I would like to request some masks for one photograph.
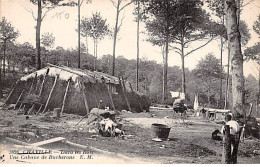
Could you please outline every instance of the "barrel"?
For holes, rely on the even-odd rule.
[[[163,124],[159,124],[155,123],[156,124],[152,124],[151,127],[151,137],[154,138],[158,138],[162,140],[166,140],[168,138],[169,134],[171,128]]]

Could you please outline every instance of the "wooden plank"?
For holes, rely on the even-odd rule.
[[[44,113],[45,112],[47,108],[51,97],[57,82],[58,76],[59,75],[56,75],[54,83],[51,90],[48,98],[43,111],[42,113]]]
[[[52,143],[62,141],[67,139],[62,137],[56,137],[58,138],[54,138],[47,140],[43,141],[31,144],[31,146],[38,146],[36,147],[40,146]]]
[[[61,110],[61,116],[63,114],[65,103],[66,98],[68,91],[71,80],[71,77],[68,81],[66,89],[63,100]]]

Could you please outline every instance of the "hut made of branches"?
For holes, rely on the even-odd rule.
[[[14,85],[5,103],[7,104],[15,104],[15,106],[20,107],[24,104],[32,104],[28,106],[38,112],[45,112],[49,110],[53,110],[55,108],[61,108],[61,112],[73,114],[84,115],[88,113],[93,108],[102,108],[109,107],[110,109],[125,110],[136,112],[149,111],[150,102],[147,96],[133,90],[130,83],[122,79],[103,73],[94,71],[84,70],[63,66],[57,66],[49,64],[48,66],[23,77],[19,80]]]

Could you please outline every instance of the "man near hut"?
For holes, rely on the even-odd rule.
[[[240,137],[240,127],[237,121],[233,120],[232,121],[232,116],[229,114],[228,113],[225,117],[225,121],[226,121],[225,125],[222,127],[221,132],[223,135],[225,153],[225,157],[226,156],[231,158],[228,158],[229,163],[236,164],[237,162],[237,155],[239,143]],[[230,130],[227,133],[226,126],[227,125],[228,125]]]
[[[174,115],[176,114],[181,117],[183,118],[183,122],[184,121],[184,117],[186,113],[187,108],[185,104],[184,103],[184,99],[180,98],[179,98],[175,99],[175,100],[173,104]]]

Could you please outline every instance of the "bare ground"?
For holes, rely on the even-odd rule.
[[[7,126],[1,126],[0,144],[4,143],[5,137],[11,137],[29,143],[45,140],[55,137],[63,137],[72,142],[84,145],[88,145],[96,148],[116,153],[130,157],[128,161],[121,161],[118,163],[128,163],[132,162],[139,163],[187,163],[210,164],[221,163],[221,157],[222,145],[221,141],[216,141],[211,139],[211,133],[216,129],[220,129],[221,125],[215,123],[201,118],[190,115],[186,121],[187,125],[180,124],[178,120],[171,118],[172,110],[160,110],[154,109],[149,113],[129,113],[125,112],[118,116],[122,118],[124,132],[126,136],[124,138],[120,137],[103,137],[94,133],[89,133],[89,129],[86,125],[86,119],[76,126],[74,125],[82,118],[81,116],[65,114],[58,120],[53,119],[44,115],[35,116],[30,115],[28,120],[25,115],[17,115],[17,110],[12,110],[0,109],[0,125],[9,125]],[[238,163],[243,164],[260,163],[260,156],[253,154],[253,150],[260,150],[260,144],[259,139],[254,138],[250,138],[239,144]],[[158,142],[152,141],[151,134],[151,123],[162,123],[172,127],[167,141]],[[45,146],[52,148],[57,146]]]

